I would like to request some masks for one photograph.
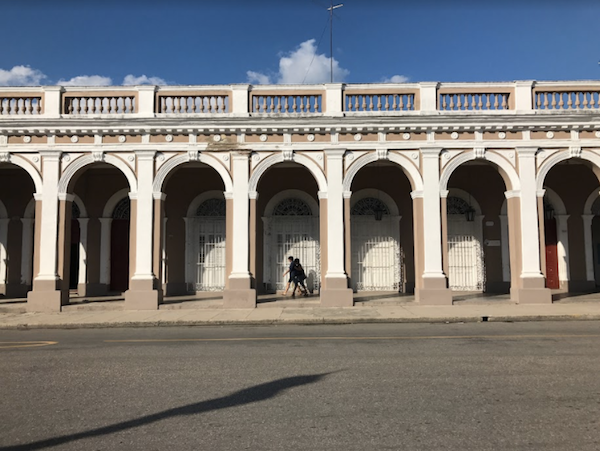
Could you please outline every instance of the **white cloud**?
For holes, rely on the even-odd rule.
[[[386,77],[382,79],[383,84],[384,83],[405,83],[409,81],[409,77],[402,75],[392,75],[394,76],[388,78]]]
[[[270,84],[271,80],[269,76],[264,74],[252,71],[247,71],[248,82],[251,84]]]
[[[148,77],[144,75],[137,77],[131,74],[124,77],[122,85],[143,85],[147,84],[154,85],[165,85],[168,83],[164,79],[157,77]]]
[[[57,85],[68,86],[108,86],[112,85],[112,78],[98,75],[83,75],[74,77],[69,80],[64,80],[62,79],[57,82]]]
[[[47,77],[40,71],[27,66],[19,65],[21,66],[15,66],[9,70],[0,69],[0,86],[25,86],[40,85],[42,80]]]
[[[298,84],[305,83],[310,84],[325,83],[330,81],[331,63],[331,59],[323,54],[317,54],[317,50],[314,39],[310,39],[300,44],[297,49],[281,57],[279,63],[279,71],[276,77],[276,83],[281,84]],[[340,67],[338,61],[333,58],[333,78],[334,82],[341,82],[348,76],[349,71]],[[249,71],[247,73],[249,83],[269,83],[272,78],[267,75],[259,72]]]

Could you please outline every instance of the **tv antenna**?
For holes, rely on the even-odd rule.
[[[330,5],[327,9],[330,13],[330,82],[333,83],[333,10],[343,6],[343,4],[334,5],[332,0],[331,0]]]

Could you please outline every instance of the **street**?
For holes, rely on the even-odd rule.
[[[205,327],[0,331],[0,450],[322,450],[600,450],[600,321],[526,323],[406,324],[366,324],[329,326]]]

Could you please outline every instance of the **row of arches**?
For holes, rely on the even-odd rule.
[[[384,160],[371,156],[372,161],[350,168],[344,182],[344,190],[352,193],[348,222],[346,269],[355,290],[413,291],[416,278],[414,228],[421,226],[414,222],[410,195],[419,185],[419,177],[394,160],[402,157],[394,156]],[[444,264],[450,287],[456,290],[506,292],[511,286],[511,254],[505,193],[514,189],[520,182],[494,161],[500,157],[489,154],[484,161],[466,153],[462,165],[451,160],[442,174],[440,187],[448,188],[449,194],[445,201]],[[228,192],[228,179],[205,160],[190,162],[187,155],[169,170],[160,187],[166,194],[162,283],[168,293],[224,290],[228,271],[228,255],[236,250],[227,248],[227,204],[224,194]],[[254,228],[255,250],[251,264],[259,292],[281,289],[286,254],[294,254],[302,258],[309,272],[313,291],[319,290],[322,273],[321,248],[322,217],[319,196],[326,181],[296,159],[279,162],[251,175],[251,187],[261,194],[257,207],[258,217]],[[132,179],[106,160],[82,165],[65,189],[75,196],[71,212],[70,235],[70,287],[86,285],[85,294],[100,292],[93,285],[105,285],[108,291],[125,291],[129,278],[130,238],[133,228],[128,193],[132,192]],[[598,189],[593,167],[585,151],[577,158],[555,159],[553,168],[545,173],[547,194],[539,226],[545,247],[539,258],[550,289],[595,289],[600,249],[596,245],[598,234],[594,210]],[[11,217],[0,208],[0,219],[10,219],[4,228],[0,222],[0,239],[9,234]],[[21,256],[21,286],[28,283],[25,268],[27,259]],[[568,174],[577,173],[574,184],[565,184],[558,173]],[[7,274],[9,265],[8,246],[0,250]],[[22,237],[27,235],[26,218],[25,212],[19,217]],[[577,246],[585,256],[584,263],[573,260]],[[36,183],[29,179],[29,201],[30,206]],[[585,238],[583,243],[575,244],[575,233]],[[83,222],[87,222],[85,232],[87,243],[83,244]],[[574,189],[583,179],[587,188]],[[583,226],[589,222],[589,233]],[[96,213],[87,212],[89,205]]]

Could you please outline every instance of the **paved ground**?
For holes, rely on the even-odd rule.
[[[566,322],[437,324],[379,324],[373,325],[233,327],[0,331],[0,450],[52,449],[63,450],[341,450],[511,450],[600,450],[600,322]]]

